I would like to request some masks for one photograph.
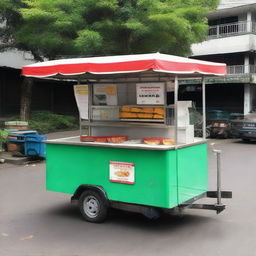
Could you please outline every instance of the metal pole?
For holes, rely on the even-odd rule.
[[[202,81],[202,102],[203,114],[202,112],[203,116],[203,122],[202,126],[203,132],[203,139],[206,139],[206,100],[205,85],[205,76],[203,76]]]
[[[164,124],[167,125],[167,82],[165,82],[164,85]]]
[[[217,205],[221,205],[221,159],[220,154],[221,156],[221,150],[214,150],[212,151],[216,154],[217,162]]]
[[[79,124],[80,132],[80,136],[84,135],[82,133],[82,120],[79,112]]]
[[[79,108],[78,107],[79,115],[79,122],[80,136],[84,135],[82,133],[82,118],[81,117]],[[80,80],[77,80],[77,85],[80,85]]]
[[[174,94],[174,113],[175,123],[174,121],[175,127],[175,143],[177,146],[178,142],[178,77],[176,74],[174,84],[175,85]]]
[[[92,84],[88,83],[88,120],[90,124],[92,120],[92,110],[93,94],[93,89]],[[92,129],[90,125],[88,127],[88,135],[91,136],[92,134],[91,129]]]

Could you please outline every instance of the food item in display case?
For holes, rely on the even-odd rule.
[[[113,143],[122,143],[128,140],[127,136],[80,136],[80,141],[83,142],[97,142],[108,143],[106,142]]]
[[[127,136],[108,136],[107,139],[108,142],[111,143],[122,143],[126,141],[127,141]]]
[[[138,118],[137,114],[136,113],[124,112],[120,112],[120,118],[126,119],[127,118]]]
[[[144,138],[143,141],[145,144],[152,145],[160,145],[161,143],[161,138]]]
[[[131,112],[131,107],[127,106],[121,106],[120,109],[121,112]]]
[[[105,136],[80,136],[80,141],[83,142],[107,142],[107,137]]]
[[[162,140],[163,145],[174,145],[175,143],[173,139],[169,139],[167,138]]]
[[[141,118],[144,119],[142,118],[147,119],[152,119],[153,118],[153,114],[145,113],[139,113],[137,114],[138,118]]]
[[[154,114],[153,117],[155,119],[163,119],[165,117],[162,115],[158,114]]]
[[[80,141],[83,142],[94,142],[94,137],[92,136],[80,136]]]
[[[139,107],[127,106],[124,106],[120,107],[120,113],[119,115],[121,119],[130,119],[128,118],[137,119],[163,119],[164,117],[164,108],[162,107]]]
[[[162,115],[163,117],[164,113],[164,108],[162,107],[157,107],[155,108],[154,109],[154,113],[157,114]]]
[[[152,107],[143,107],[142,110],[143,108],[143,113],[154,113],[154,108]]]
[[[142,113],[143,112],[143,108],[137,107],[131,107],[130,112],[135,113]]]
[[[174,145],[174,140],[170,138],[144,138],[143,141],[145,144],[152,145]]]
[[[106,143],[107,141],[107,137],[102,136],[100,137],[95,137],[94,143],[95,142],[99,142]]]

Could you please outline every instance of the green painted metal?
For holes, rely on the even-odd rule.
[[[207,156],[205,152],[206,145],[198,145],[183,149],[162,151],[154,150],[131,149],[83,146],[55,144],[47,144],[47,159],[46,163],[47,167],[46,184],[47,189],[53,191],[73,194],[78,187],[83,184],[98,185],[103,187],[107,194],[109,200],[167,208],[171,208],[176,206],[187,197],[183,193],[190,193],[194,196],[206,191],[207,183],[207,166],[204,165],[207,163]],[[135,164],[135,184],[125,184],[109,182],[109,161],[128,162]],[[192,164],[190,160],[197,162]],[[201,176],[196,179],[196,175]],[[199,164],[202,159],[203,163]],[[179,167],[181,171],[179,175]]]
[[[183,148],[178,150],[177,156],[177,160],[178,192],[178,203],[180,204],[205,192],[208,190],[208,165],[207,148],[207,144],[201,144],[196,146]]]

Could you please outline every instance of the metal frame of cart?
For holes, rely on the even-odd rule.
[[[221,198],[232,198],[231,192],[221,191],[220,160],[220,152],[216,151],[218,164],[217,179],[217,191],[209,191],[203,186],[192,196],[186,195],[186,180],[182,186],[184,197],[171,204],[169,200],[174,200],[171,193],[177,193],[177,197],[183,197],[175,190],[179,189],[179,184],[172,184],[171,190],[165,180],[170,176],[177,182],[178,178],[187,180],[185,170],[188,166],[186,162],[181,159],[185,156],[189,157],[190,153],[199,162],[201,156],[206,157],[205,152],[206,148],[205,139],[206,135],[205,106],[205,76],[211,75],[224,75],[226,71],[226,64],[208,62],[157,53],[155,54],[130,55],[76,59],[52,61],[34,64],[23,67],[23,75],[29,77],[63,79],[67,79],[85,83],[89,86],[89,97],[88,120],[80,120],[81,135],[83,126],[88,126],[91,135],[91,127],[96,127],[153,128],[171,128],[166,119],[167,98],[164,103],[165,116],[162,122],[149,122],[145,119],[141,122],[127,121],[110,121],[98,122],[92,120],[92,107],[93,84],[119,84],[160,82],[164,83],[166,98],[167,92],[167,81],[174,81],[174,135],[175,145],[169,146],[130,145],[122,144],[118,145],[99,143],[81,143],[74,138],[70,138],[47,141],[48,146],[47,155],[48,168],[54,171],[47,171],[47,189],[55,191],[73,194],[72,200],[79,200],[81,213],[88,221],[101,222],[106,216],[106,210],[108,206],[137,212],[141,212],[149,217],[154,217],[158,215],[160,209],[187,208],[208,209],[215,210],[219,213],[226,208],[221,202]],[[143,193],[143,188],[132,189],[126,185],[116,185],[110,184],[106,177],[107,166],[101,169],[98,177],[99,181],[92,175],[88,179],[81,172],[81,165],[73,167],[85,181],[91,180],[89,183],[81,181],[73,181],[73,187],[65,188],[58,179],[66,180],[60,175],[61,170],[56,171],[61,155],[62,147],[72,155],[72,150],[80,154],[81,158],[77,158],[73,155],[76,162],[80,162],[84,152],[88,156],[92,151],[96,154],[97,150],[103,154],[110,154],[110,158],[100,158],[104,164],[116,155],[125,161],[137,156],[133,153],[144,155],[145,159],[152,155],[149,151],[159,155],[159,161],[166,161],[167,165],[163,167],[163,176],[160,180],[156,180],[162,175],[157,174],[147,166],[152,177],[147,177],[142,173],[143,165],[137,158],[137,164],[142,179],[148,181],[137,180],[144,186],[150,185],[145,190],[157,187],[156,195],[144,195],[147,203],[143,203],[143,198],[129,200],[129,193],[134,197],[138,191]],[[178,78],[184,78],[194,77],[202,76],[203,133],[203,138],[187,145],[179,143],[178,128]],[[203,197],[212,197],[217,198],[217,204],[194,204],[195,201]],[[204,171],[206,163],[203,159],[204,164],[197,163],[193,166]],[[181,169],[181,175],[175,173],[170,169]],[[175,164],[176,168],[170,168],[170,158]],[[122,193],[122,189],[127,195],[117,196],[118,192]],[[100,217],[96,213],[99,209],[103,210]],[[198,182],[191,191],[202,185]],[[131,154],[130,158],[125,158],[121,151],[127,155]],[[161,190],[161,185],[166,189],[165,195]],[[206,177],[204,173],[201,178],[205,182]],[[157,196],[161,202],[157,204]],[[65,174],[69,174],[63,169]],[[153,184],[155,180],[157,184]]]

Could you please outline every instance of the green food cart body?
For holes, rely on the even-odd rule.
[[[73,194],[79,186],[85,184],[102,186],[105,191],[109,200],[166,208],[172,208],[207,191],[208,183],[207,143],[189,146],[183,148],[168,150],[151,150],[128,148],[117,148],[94,146],[57,144],[52,143],[47,144],[46,179],[46,184],[47,190],[66,193]],[[126,184],[111,182],[109,178],[110,161],[126,162],[134,164],[135,176],[135,180],[134,184]]]

